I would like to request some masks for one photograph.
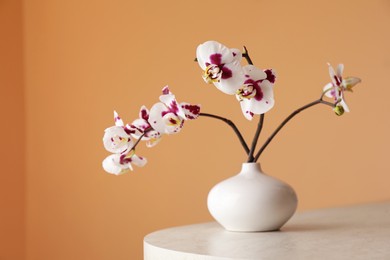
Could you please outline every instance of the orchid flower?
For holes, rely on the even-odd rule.
[[[335,70],[329,63],[329,74],[332,80],[323,89],[322,95],[317,99],[295,110],[285,118],[271,134],[262,146],[257,151],[257,145],[263,126],[264,114],[274,107],[274,99],[273,88],[276,78],[275,70],[270,69],[262,70],[255,67],[245,46],[243,53],[237,49],[231,49],[215,41],[207,41],[197,47],[196,53],[197,61],[203,72],[203,78],[207,83],[214,84],[218,89],[226,94],[235,95],[240,104],[242,112],[247,120],[252,120],[255,115],[261,115],[250,148],[239,130],[233,122],[227,118],[208,113],[200,113],[200,105],[194,105],[185,102],[179,103],[173,93],[171,93],[168,86],[164,87],[157,103],[152,106],[150,111],[143,105],[140,110],[138,118],[130,124],[125,125],[119,115],[114,111],[115,126],[110,127],[105,130],[103,140],[104,146],[111,154],[103,160],[103,169],[112,174],[119,175],[134,169],[133,165],[141,167],[147,163],[146,158],[135,155],[135,149],[142,140],[146,141],[147,148],[154,146],[160,141],[163,134],[172,134],[180,132],[186,120],[192,120],[202,116],[221,120],[233,129],[248,156],[248,163],[256,162],[273,139],[288,122],[302,111],[319,104],[326,105],[332,107],[337,115],[342,115],[345,111],[350,112],[343,94],[348,91],[352,92],[352,88],[362,81],[356,77],[342,78],[344,64],[339,64]],[[242,67],[240,63],[243,56],[249,65]],[[333,102],[324,101],[325,96],[332,98]]]
[[[162,91],[163,95],[160,96],[160,101],[162,102],[157,103],[151,108],[148,121],[152,127],[152,128],[162,134],[171,134],[179,132],[183,126],[185,120],[191,119],[195,119],[199,116],[200,110],[200,105],[193,105],[186,103],[181,103],[179,104],[176,100],[174,95],[169,90],[168,86],[165,86]]]
[[[152,147],[159,143],[161,139],[161,134],[157,131],[153,129],[148,121],[149,119],[149,110],[144,106],[142,106],[139,113],[139,118],[133,121],[129,127],[129,128],[134,130],[134,132],[132,135],[134,138],[139,139],[142,135],[142,140],[146,140],[147,141],[146,146],[148,147]]]
[[[352,92],[352,88],[357,84],[361,82],[360,78],[354,77],[350,77],[343,79],[342,75],[344,68],[343,64],[338,64],[336,72],[333,67],[328,63],[329,69],[329,74],[331,78],[332,82],[328,83],[323,89],[324,95],[330,98],[334,98],[335,105],[334,110],[337,115],[341,115],[345,112],[349,112],[349,108],[346,103],[344,97],[344,91],[348,91]]]
[[[130,127],[125,127],[123,122],[115,110],[114,115],[115,126],[110,127],[106,129],[103,139],[103,143],[106,150],[110,152],[118,154],[126,152],[131,150],[134,144],[133,139],[132,141],[131,135],[134,131],[129,128]]]
[[[196,54],[197,60],[202,70],[204,71],[203,78],[207,83],[213,83],[218,89],[227,94],[233,95],[241,86],[244,79],[242,69],[240,63],[242,56],[241,52],[236,49],[230,49],[223,45],[215,41],[208,41],[197,46]]]
[[[146,158],[141,157],[137,156],[134,152],[134,150],[132,150],[128,153],[120,154],[113,154],[109,156],[104,159],[102,164],[105,171],[112,174],[117,175],[119,175],[128,172],[129,170],[133,170],[132,164],[133,164],[139,167],[143,167],[147,162]]]
[[[236,93],[236,97],[240,103],[242,111],[244,115],[248,120],[252,120],[254,114],[263,114],[270,110],[274,106],[273,89],[273,85],[275,81],[276,77],[274,71],[270,69],[264,71],[259,69],[252,65],[248,65],[242,68],[246,78],[242,86]]]

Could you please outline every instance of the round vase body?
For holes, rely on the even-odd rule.
[[[214,186],[209,193],[207,202],[209,211],[214,218],[218,222],[228,231],[247,232],[270,231],[279,230],[293,215],[297,207],[297,197],[295,191],[287,184],[277,179],[262,173],[259,163],[244,163],[240,173],[221,182]]]

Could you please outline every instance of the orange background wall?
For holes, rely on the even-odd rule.
[[[283,129],[261,158],[262,168],[269,174],[284,180],[296,189],[300,201],[299,210],[386,200],[390,199],[388,154],[390,125],[388,118],[390,89],[387,82],[390,69],[390,2],[385,0],[365,1],[248,1],[143,1],[67,1],[23,0],[23,17],[20,2],[2,0],[0,4],[1,22],[1,134],[6,140],[2,150],[1,207],[0,237],[1,252],[0,259],[23,259],[24,249],[27,259],[142,259],[142,237],[157,229],[212,220],[206,208],[207,192],[218,182],[238,172],[245,156],[231,129],[220,122],[205,118],[186,123],[180,135],[166,136],[156,148],[141,147],[136,151],[150,162],[143,168],[136,168],[133,173],[118,177],[105,174],[100,163],[108,155],[102,145],[103,130],[113,124],[112,112],[115,108],[128,123],[135,118],[141,105],[152,106],[158,99],[162,87],[168,83],[179,100],[202,104],[203,111],[229,117],[240,127],[244,136],[249,140],[255,130],[256,122],[249,122],[243,117],[236,101],[203,82],[198,65],[193,62],[197,45],[209,39],[217,40],[231,47],[247,46],[256,65],[263,68],[275,68],[279,74],[275,90],[276,105],[266,116],[262,140],[294,109],[319,97],[323,86],[329,81],[326,62],[346,64],[345,75],[358,76],[364,80],[347,99],[352,112],[337,118],[328,107],[320,106],[304,112]]]
[[[25,212],[25,150],[26,146],[25,131],[25,110],[23,84],[23,63],[22,56],[23,52],[22,41],[22,2],[18,0],[12,1],[0,1],[0,120],[1,124],[0,131],[1,140],[0,159],[1,170],[0,177],[0,260],[17,259],[24,259],[25,224],[24,220]]]

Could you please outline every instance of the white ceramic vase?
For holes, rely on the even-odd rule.
[[[242,168],[240,173],[219,183],[209,192],[207,204],[211,214],[227,231],[247,232],[270,231],[278,230],[291,218],[295,211],[297,206],[297,197],[295,191],[287,184],[277,179],[263,173],[259,163],[243,163]]]

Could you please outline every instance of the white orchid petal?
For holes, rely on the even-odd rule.
[[[160,133],[165,134],[171,134],[179,132],[183,124],[183,118],[181,118],[175,114],[169,111],[166,106],[162,103],[157,103],[151,108],[150,113],[149,122],[150,124],[153,128],[154,129]]]
[[[122,120],[119,116],[117,112],[115,110],[114,113],[114,121],[116,126],[124,126],[124,124]]]
[[[143,105],[140,109],[139,116],[140,119],[148,120],[149,115],[149,111],[146,106]]]
[[[336,73],[334,69],[331,65],[332,64],[328,63],[329,74],[333,84],[336,86],[338,85],[338,83],[336,79],[337,77]]]
[[[120,126],[113,126],[106,128],[104,131],[105,133],[113,135],[117,135],[123,137],[128,137],[128,135],[125,130],[124,127]]]
[[[344,65],[343,64],[339,64],[337,68],[337,77],[342,78],[343,71],[344,69]]]
[[[250,111],[255,114],[263,114],[267,112],[271,109],[272,109],[274,105],[273,88],[272,83],[270,83],[267,79],[260,84],[261,89],[263,93],[263,98],[260,100],[256,100],[255,98],[251,98],[250,101]]]
[[[146,165],[147,161],[147,159],[143,157],[140,157],[134,154],[131,158],[131,163],[139,167],[142,167]]]
[[[241,101],[240,104],[242,112],[245,118],[251,121],[252,120],[254,115],[252,111],[251,113],[251,105],[250,100],[246,99],[245,99]]]
[[[251,99],[248,103],[250,103],[250,110],[253,114],[257,114],[258,115],[263,114],[267,112],[274,107],[274,100],[272,99],[270,99],[262,101],[256,101],[255,99]]]
[[[218,42],[214,41],[208,41],[202,44],[201,44],[197,47],[196,54],[197,60],[200,66],[204,71],[208,65],[206,64],[224,64],[229,63],[233,61],[233,56],[230,49]],[[215,62],[219,60],[221,62]]]
[[[112,126],[114,127],[107,128],[103,137],[103,143],[106,150],[113,153],[121,153],[127,149],[133,146],[133,141],[129,134],[127,134],[124,128],[119,126]]]
[[[329,62],[328,64],[328,68],[330,77],[333,78],[336,76],[335,70],[333,68]]]
[[[234,63],[227,64],[223,67],[231,71],[232,76],[227,78],[222,75],[220,82],[214,82],[214,85],[221,91],[226,94],[232,95],[236,93],[237,90],[241,87],[244,82],[245,78],[240,64],[236,62],[232,62]]]
[[[247,98],[242,99],[240,103],[242,111],[244,115],[247,119],[251,120],[254,114],[258,115],[263,114],[267,112],[274,107],[274,102],[273,95],[272,91],[267,90],[267,88],[263,88],[263,92],[264,94],[263,99],[259,100],[254,99],[256,98],[245,99]]]
[[[147,141],[150,139],[157,139],[161,137],[161,134],[152,128],[150,124],[147,120],[149,119],[149,110],[144,106],[142,106],[139,114],[139,118],[133,121],[131,125],[129,127],[132,132],[131,136],[137,139],[139,139],[142,135],[142,139],[143,141]]]
[[[174,113],[183,119],[185,119],[185,113],[180,106],[175,97],[175,95],[171,94],[160,95],[160,101],[166,105],[169,111]]]
[[[148,122],[146,120],[139,118],[135,120],[134,120],[130,126],[130,127],[134,128],[134,127],[138,130],[142,131],[143,133],[143,130],[147,129],[149,126]]]
[[[361,82],[361,79],[356,77],[348,77],[344,79],[343,80],[343,85],[345,89],[350,90],[357,84]]]
[[[247,65],[242,68],[245,76],[245,78],[250,78],[254,80],[254,81],[263,80],[267,78],[267,75],[263,70],[259,69],[252,65]]]
[[[342,108],[343,107],[345,112],[350,112],[350,110],[348,106],[343,99],[340,103],[341,106],[342,104]]]
[[[275,70],[276,69],[267,69],[263,71],[265,72],[267,76],[267,80],[271,82],[273,85],[276,80],[277,74]]]
[[[157,139],[161,137],[161,134],[155,130],[151,130],[147,132],[144,137],[146,139],[144,140],[153,139]]]
[[[230,50],[233,56],[233,60],[232,62],[234,61],[241,62],[242,58],[242,52],[238,49],[233,48],[231,49]]]
[[[155,103],[150,110],[149,119],[149,124],[157,131],[161,133],[165,133],[165,125],[162,121],[162,115],[163,113],[167,113],[169,112],[165,104],[161,103]]]
[[[162,94],[165,95],[172,94],[169,89],[169,86],[168,85],[166,86],[162,89]]]
[[[334,98],[334,87],[332,83],[330,83],[326,84],[323,88],[323,92],[326,94],[324,95],[330,98]]]
[[[144,132],[146,129],[150,128],[150,126],[148,122],[144,119],[139,118],[135,120],[134,120],[130,126],[131,128],[134,132],[132,135],[134,137],[138,139]]]
[[[159,100],[163,103],[168,107],[170,107],[172,103],[176,101],[175,96],[176,95],[170,94],[164,94],[159,97]]]
[[[176,115],[172,113],[168,113],[162,117],[162,120],[165,126],[165,133],[168,134],[174,134],[180,132],[181,129],[184,123],[184,120]]]
[[[342,83],[342,75],[340,74],[339,73],[343,71],[343,67],[344,68],[342,64],[339,64],[337,68],[337,75],[336,73],[332,66],[328,63],[329,69],[329,74],[331,78],[333,85],[336,86],[340,87]]]
[[[248,120],[252,120],[253,115],[258,115],[263,114],[269,111],[273,107],[275,103],[273,93],[273,84],[267,80],[263,80],[254,84],[253,81],[250,77],[251,83],[249,83],[254,85],[249,85],[245,88],[241,89],[241,93],[236,95],[237,99],[240,101],[241,109],[244,115]],[[261,95],[258,94],[261,93]]]
[[[341,98],[341,101],[339,103],[343,108],[345,112],[350,112],[349,108],[345,101],[344,96],[343,94],[340,98]]]
[[[160,138],[151,138],[146,142],[146,146],[149,148],[156,146],[161,140],[161,136]]]
[[[181,107],[185,114],[185,119],[195,119],[199,116],[200,112],[200,105],[192,105],[188,103],[184,102],[182,102],[181,104],[180,102],[180,107]]]
[[[102,165],[105,171],[111,174],[118,175],[125,173],[128,169],[128,167],[126,166],[124,166],[119,163],[119,159],[120,155],[118,154],[112,154],[104,159],[102,163]]]

